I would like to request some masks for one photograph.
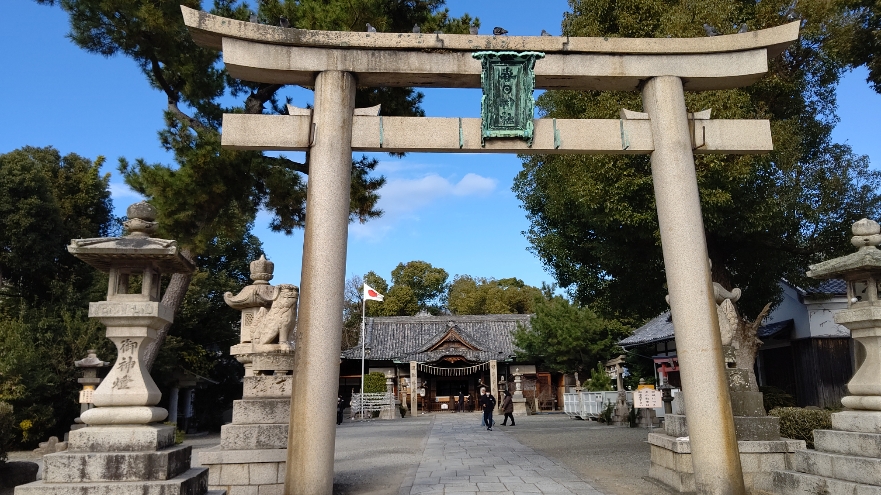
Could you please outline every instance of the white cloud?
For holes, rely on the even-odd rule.
[[[496,186],[498,181],[495,179],[484,177],[473,173],[469,173],[462,178],[455,186],[452,193],[457,196],[486,196],[492,193]]]
[[[112,198],[115,202],[125,200],[132,202],[143,200],[145,198],[133,190],[125,183],[117,183],[111,182],[109,185],[109,190]]]
[[[406,219],[419,221],[418,211],[425,208],[447,196],[468,197],[484,197],[493,193],[498,183],[496,179],[481,176],[470,172],[456,183],[435,173],[432,173],[417,179],[391,179],[378,191],[381,197],[378,206],[385,213],[380,219],[372,220],[365,224],[354,224],[350,226],[350,233],[357,238],[377,241],[382,238],[400,222]]]

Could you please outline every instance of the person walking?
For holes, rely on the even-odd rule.
[[[464,402],[464,392],[461,388],[459,392],[458,403],[458,412],[463,412],[465,411]]]
[[[496,405],[496,401],[492,394],[488,391],[481,397],[481,405],[483,412],[483,419],[484,423],[487,427],[487,431],[492,431],[492,427],[493,423],[492,415]]]
[[[515,426],[515,423],[513,415],[513,402],[511,393],[505,389],[503,401],[500,407],[501,411],[504,415],[502,426],[507,426],[507,421],[509,417],[511,421],[511,426]]]

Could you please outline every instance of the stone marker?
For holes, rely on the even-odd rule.
[[[161,394],[143,364],[146,346],[156,340],[156,330],[172,320],[172,311],[160,300],[160,273],[191,273],[195,266],[181,255],[175,241],[148,237],[156,228],[156,212],[149,204],[142,202],[130,206],[127,211],[129,219],[124,224],[130,234],[117,238],[74,239],[68,247],[70,253],[96,268],[109,273],[107,300],[90,303],[89,316],[100,320],[107,328],[106,335],[116,344],[118,355],[112,370],[93,393],[94,407],[81,414],[82,421],[89,426],[70,432],[68,451],[43,456],[44,472],[42,480],[15,488],[15,495],[142,495],[146,494],[179,495],[201,495],[206,492],[208,469],[190,467],[191,447],[174,445],[175,427],[159,424],[167,415],[165,409],[157,407]],[[129,294],[129,289],[138,285],[140,277],[140,290]]]

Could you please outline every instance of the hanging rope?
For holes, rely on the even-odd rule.
[[[480,370],[486,370],[489,366],[489,361],[466,367],[456,368],[451,368],[439,367],[417,362],[418,369],[427,373],[440,376],[465,376],[470,375]]]

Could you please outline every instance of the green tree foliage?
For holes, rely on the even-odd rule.
[[[852,66],[866,66],[869,71],[867,82],[872,86],[875,91],[881,93],[881,44],[881,5],[873,0],[840,0],[832,3],[830,7],[839,9],[841,16],[846,22],[837,23],[832,26],[837,53]]]
[[[464,315],[485,314],[528,314],[534,311],[535,299],[543,296],[540,289],[526,285],[523,281],[516,278],[507,278],[498,280],[461,275],[455,277],[449,288],[447,298],[447,307],[451,313]]]
[[[66,252],[66,246],[72,238],[93,237],[105,235],[110,227],[111,204],[108,188],[109,176],[98,173],[104,157],[99,157],[95,162],[71,153],[63,157],[53,148],[26,147],[0,155],[0,296],[15,298],[50,300],[54,297],[63,297],[63,292],[68,289],[78,292],[87,292],[92,282],[92,269]]]
[[[14,424],[31,425],[25,429],[18,428],[17,435],[26,431],[31,442],[43,440],[50,434],[61,435],[78,414],[77,392],[79,388],[74,361],[85,357],[87,349],[97,349],[101,357],[110,358],[113,345],[104,336],[103,326],[87,317],[88,301],[100,299],[106,292],[107,277],[67,253],[65,247],[72,238],[88,238],[106,235],[112,226],[108,178],[99,173],[102,158],[94,162],[74,154],[62,156],[53,148],[26,147],[0,155],[0,305],[0,400],[14,406]]]
[[[536,302],[535,314],[531,319],[531,326],[518,328],[514,335],[514,342],[520,350],[517,354],[518,359],[531,360],[542,364],[550,370],[569,373],[576,372],[582,373],[592,367],[592,363],[605,360],[618,352],[617,343],[630,333],[630,328],[615,320],[604,319],[586,307],[581,307],[560,296],[555,296],[550,299],[540,299]]]
[[[712,108],[714,118],[770,119],[775,151],[759,156],[699,155],[695,157],[709,255],[713,263],[713,279],[729,289],[735,285],[746,290],[740,306],[746,315],[757,315],[765,303],[779,299],[778,281],[782,276],[802,286],[812,283],[803,274],[808,264],[852,250],[847,244],[850,224],[861,217],[878,217],[881,173],[869,169],[867,157],[854,155],[848,146],[831,142],[830,133],[836,121],[834,88],[844,65],[828,50],[832,28],[844,21],[824,2],[798,2],[798,12],[791,12],[792,0],[745,2],[726,0],[642,0],[630,2],[572,0],[563,21],[563,35],[614,37],[704,37],[704,22],[726,34],[734,33],[744,22],[752,30],[776,26],[802,15],[801,38],[770,63],[770,73],[752,86],[739,89],[686,94],[686,106],[693,111]],[[513,187],[531,222],[527,235],[534,251],[560,284],[582,304],[589,304],[606,315],[639,319],[652,317],[665,309],[665,280],[648,155],[550,156],[527,156]],[[618,118],[619,108],[641,109],[640,94],[633,92],[549,91],[538,98],[539,111],[547,118]]]
[[[590,391],[605,391],[612,390],[612,379],[606,372],[602,362],[598,362],[596,367],[590,370],[590,378],[585,383],[585,388]]]
[[[443,268],[435,268],[429,263],[422,261],[411,261],[407,263],[399,263],[391,274],[392,282],[391,287],[385,279],[372,271],[364,276],[363,281],[385,296],[382,302],[368,302],[366,309],[367,316],[411,316],[423,309],[437,315],[442,311],[447,283],[448,274]],[[362,293],[358,292],[357,298],[359,312]],[[350,300],[350,304],[355,301]]]
[[[158,134],[163,147],[174,153],[176,166],[120,159],[120,169],[127,183],[157,206],[161,235],[179,240],[188,256],[199,255],[216,236],[232,238],[254,219],[260,207],[272,214],[271,229],[288,233],[304,225],[307,163],[298,163],[284,156],[268,156],[259,152],[222,149],[219,142],[222,114],[236,112],[286,114],[280,95],[283,85],[254,83],[232,79],[223,68],[217,51],[196,46],[183,22],[179,5],[201,9],[199,0],[35,0],[39,3],[59,6],[71,16],[70,40],[89,52],[107,56],[122,55],[130,58],[140,67],[151,86],[167,95],[166,127]],[[259,2],[258,16],[274,25],[283,13],[298,28],[363,31],[366,21],[391,31],[409,32],[415,23],[442,28],[452,32],[466,32],[471,18],[451,19],[440,0],[421,2],[389,2],[382,0],[335,1],[301,0],[271,0]],[[363,221],[379,216],[377,191],[384,183],[384,178],[369,176],[377,161],[363,157],[352,162],[351,218]],[[383,103],[383,115],[421,116],[421,94],[409,88],[358,89],[355,104],[361,107]],[[252,13],[246,3],[233,0],[214,0],[212,13],[246,22]],[[178,311],[191,277],[177,274],[173,277],[162,302]],[[169,328],[161,330],[145,361],[151,366]],[[239,103],[228,107],[228,96],[238,99]]]
[[[420,309],[424,309],[438,313],[443,305],[443,297],[447,288],[448,273],[443,269],[434,267],[429,263],[417,260],[406,263],[399,263],[391,273],[392,285],[388,292],[403,300],[411,294]],[[396,294],[396,286],[400,292],[400,295]]]
[[[384,374],[380,372],[371,372],[364,377],[364,393],[379,393],[386,392],[386,378]]]

